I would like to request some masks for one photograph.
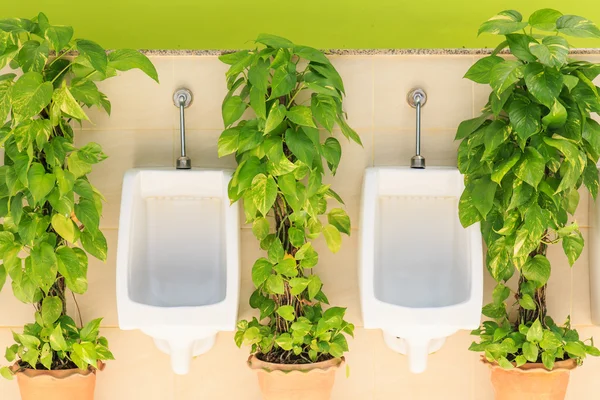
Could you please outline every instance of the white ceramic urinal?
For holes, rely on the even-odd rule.
[[[231,176],[228,172],[217,170],[132,169],[125,173],[123,185],[117,259],[117,303],[120,329],[139,329],[153,338],[158,348],[171,356],[173,371],[178,374],[188,373],[192,357],[205,353],[213,346],[217,331],[234,331],[237,317],[239,290],[239,218],[237,204],[230,205],[227,193],[227,186]]]
[[[461,329],[474,329],[479,326],[482,302],[482,280],[483,258],[479,223],[464,230],[458,219],[458,202],[464,187],[462,175],[454,168],[411,169],[407,167],[367,168],[364,180],[362,201],[360,275],[361,302],[365,328],[382,329],[386,344],[392,349],[408,356],[410,369],[414,373],[423,372],[426,367],[428,354],[439,350],[447,337]]]

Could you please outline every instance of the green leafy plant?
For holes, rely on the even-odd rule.
[[[567,319],[565,326],[559,326],[547,315],[546,302],[547,282],[551,273],[551,266],[546,254],[548,246],[561,242],[571,267],[581,254],[585,242],[576,223],[569,223],[569,216],[574,214],[579,201],[579,188],[583,183],[595,199],[598,192],[598,172],[596,165],[600,152],[600,124],[590,118],[590,114],[600,112],[599,89],[592,82],[600,73],[600,65],[569,59],[569,45],[564,36],[600,38],[600,30],[591,22],[581,17],[562,14],[556,10],[544,9],[532,14],[526,23],[515,10],[504,11],[481,25],[479,32],[505,35],[506,39],[487,57],[481,59],[470,68],[465,77],[478,83],[491,85],[492,92],[481,116],[461,123],[455,138],[461,141],[458,153],[458,167],[465,176],[465,189],[459,203],[460,221],[466,227],[481,220],[481,229],[487,248],[486,266],[497,285],[493,292],[493,302],[483,307],[483,314],[493,320],[484,322],[482,327],[472,333],[482,339],[469,348],[475,351],[483,351],[487,360],[506,368],[539,362],[551,370],[557,360],[575,359],[579,364],[588,355],[600,355],[592,340],[582,341]],[[514,58],[506,59],[497,54],[507,47]],[[515,275],[516,291],[506,283]],[[508,311],[515,306],[516,312]]]
[[[99,144],[89,143],[79,149],[74,146],[73,123],[88,120],[83,107],[97,106],[110,113],[110,102],[94,83],[116,75],[116,71],[139,68],[158,82],[157,71],[144,55],[132,50],[119,50],[108,53],[92,40],[74,39],[72,27],[51,25],[43,13],[32,19],[0,19],[0,70],[8,65],[19,72],[0,75],[0,141],[5,152],[4,165],[0,167],[0,256],[4,262],[0,266],[0,290],[10,275],[14,295],[21,302],[34,304],[36,321],[25,326],[22,334],[14,333],[15,344],[6,349],[6,359],[10,362],[16,360],[19,368],[47,369],[96,368],[98,360],[113,359],[105,338],[99,336],[100,318],[80,327],[66,313],[67,290],[82,295],[87,289],[88,253],[104,262],[107,255],[107,242],[99,228],[103,197],[87,178],[93,166],[106,158]],[[10,379],[14,370],[3,366],[0,373]]]
[[[327,199],[342,200],[327,184],[323,184],[324,162],[334,175],[341,160],[341,145],[332,133],[336,123],[345,137],[359,144],[361,139],[348,125],[342,108],[343,84],[341,77],[324,54],[313,48],[296,45],[284,38],[263,34],[255,41],[265,46],[251,51],[242,51],[221,56],[221,61],[231,66],[226,75],[229,92],[225,98],[222,107],[225,130],[218,140],[218,152],[220,157],[234,153],[238,166],[229,185],[229,196],[232,202],[242,199],[246,218],[267,256],[257,260],[252,269],[252,280],[256,288],[250,299],[251,307],[260,311],[260,317],[238,323],[235,339],[237,345],[250,345],[252,352],[265,361],[277,363],[311,363],[341,356],[349,348],[344,334],[353,335],[354,326],[344,320],[345,308],[333,307],[323,310],[323,304],[328,304],[319,276],[312,272],[318,261],[318,255],[311,242],[323,235],[330,250],[335,253],[341,247],[341,233],[350,235],[350,219],[342,208],[328,209]],[[254,113],[253,118],[239,120],[249,106]],[[322,142],[319,126],[327,132],[326,139]]]

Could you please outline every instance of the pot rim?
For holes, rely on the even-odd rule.
[[[301,364],[282,364],[266,362],[261,360],[256,357],[256,354],[251,354],[247,361],[247,366],[251,369],[268,373],[287,375],[297,373],[305,374],[310,373],[321,373],[325,374],[332,370],[338,370],[345,362],[345,357],[341,357],[315,363]]]
[[[569,371],[574,369],[578,367],[576,359],[563,360],[555,362],[554,368],[551,370],[546,369],[543,363],[532,363],[528,362],[518,368],[514,362],[512,364],[516,367],[511,370],[507,370],[501,367],[498,363],[494,362],[490,362],[482,355],[480,361],[484,364],[489,366],[491,370],[499,369],[507,371],[512,371],[520,373],[546,373],[550,374],[554,372],[561,371]]]
[[[78,368],[59,370],[48,370],[27,368],[23,369],[15,362],[10,368],[13,373],[18,377],[37,378],[48,378],[62,380],[77,376],[86,377],[90,375],[96,375],[97,371],[103,371],[106,366],[105,362],[99,361],[97,368],[90,368],[87,370],[82,370]]]

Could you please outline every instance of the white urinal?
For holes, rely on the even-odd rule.
[[[173,371],[178,374],[188,373],[192,357],[205,353],[213,346],[218,331],[234,331],[237,317],[239,290],[239,219],[237,203],[230,205],[227,193],[227,186],[231,176],[227,171],[215,170],[132,169],[126,172],[123,184],[117,258],[117,303],[120,328],[127,330],[138,329],[153,338],[157,347],[171,356]]]
[[[365,328],[382,329],[385,342],[392,349],[408,356],[410,370],[415,373],[423,372],[426,367],[428,354],[439,350],[447,337],[461,329],[476,329],[480,324],[483,284],[482,277],[483,261],[482,246],[479,223],[464,230],[458,219],[458,202],[464,187],[462,175],[454,168],[411,169],[407,167],[367,168],[364,180],[362,201],[360,275],[361,302]]]

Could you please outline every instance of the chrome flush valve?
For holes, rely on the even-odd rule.
[[[187,89],[183,88],[176,91],[173,96],[174,105],[179,108],[180,112],[180,130],[181,152],[181,156],[177,159],[176,164],[176,169],[191,169],[191,160],[186,154],[185,124],[184,109],[190,106],[193,100],[192,93]]]
[[[411,107],[416,108],[416,155],[411,158],[411,168],[420,169],[425,169],[425,159],[420,153],[421,131],[421,108],[426,104],[427,100],[427,96],[424,90],[420,88],[415,88],[410,91],[407,96],[407,101]]]

